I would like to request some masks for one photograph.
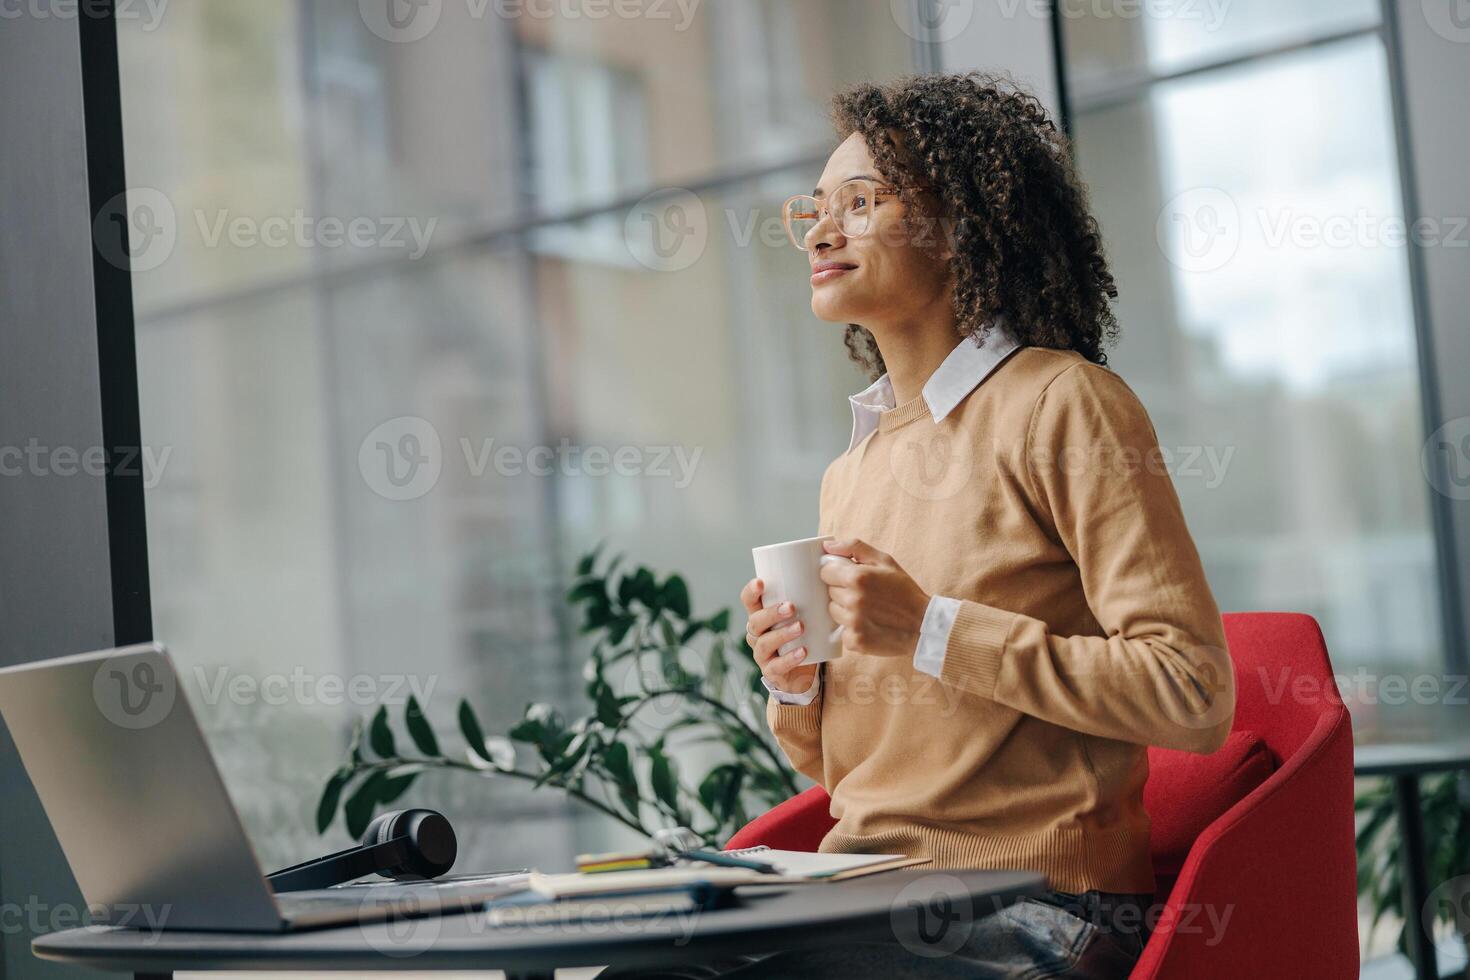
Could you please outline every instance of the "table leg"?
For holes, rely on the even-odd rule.
[[[1403,897],[1408,947],[1418,980],[1439,980],[1436,952],[1430,933],[1422,918],[1429,895],[1418,774],[1402,773],[1393,778],[1402,846],[1401,850]]]

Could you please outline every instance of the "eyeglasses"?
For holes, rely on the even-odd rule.
[[[783,222],[789,238],[794,246],[803,251],[808,251],[805,241],[807,235],[819,223],[824,212],[831,214],[834,223],[845,237],[853,238],[865,235],[871,226],[871,215],[878,201],[899,194],[896,187],[878,184],[866,178],[857,178],[840,184],[824,201],[809,195],[796,195],[787,200],[782,209]]]

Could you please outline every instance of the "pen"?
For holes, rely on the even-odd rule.
[[[677,857],[704,862],[716,865],[749,869],[768,874],[779,874],[779,869],[769,863],[740,858],[713,851],[695,849],[678,851]]]

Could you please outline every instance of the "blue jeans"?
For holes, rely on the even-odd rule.
[[[678,967],[624,970],[610,967],[599,973],[596,980],[706,980],[713,977],[749,980],[879,977],[906,980],[912,978],[966,978],[970,980],[1042,980],[1047,977],[1074,980],[1124,980],[1135,965],[1148,938],[1147,915],[1153,896],[1097,892],[1073,893],[1054,891],[1016,903],[967,923],[955,935],[936,937],[929,946],[891,938],[826,947],[752,954]]]

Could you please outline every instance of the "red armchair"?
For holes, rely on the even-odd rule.
[[[1133,978],[1305,977],[1348,980],[1359,976],[1350,719],[1341,703],[1320,629],[1310,616],[1285,613],[1237,613],[1223,616],[1235,671],[1237,696],[1232,738],[1219,755],[1233,752],[1244,761],[1262,742],[1274,770],[1236,801],[1208,800],[1188,778],[1199,770],[1150,748],[1151,776],[1146,803],[1155,823],[1177,827],[1195,817],[1204,826],[1183,859],[1162,853],[1156,839],[1154,857],[1163,909]],[[763,843],[782,849],[815,850],[833,824],[826,790],[816,785],[754,820],[729,840],[730,848]]]

